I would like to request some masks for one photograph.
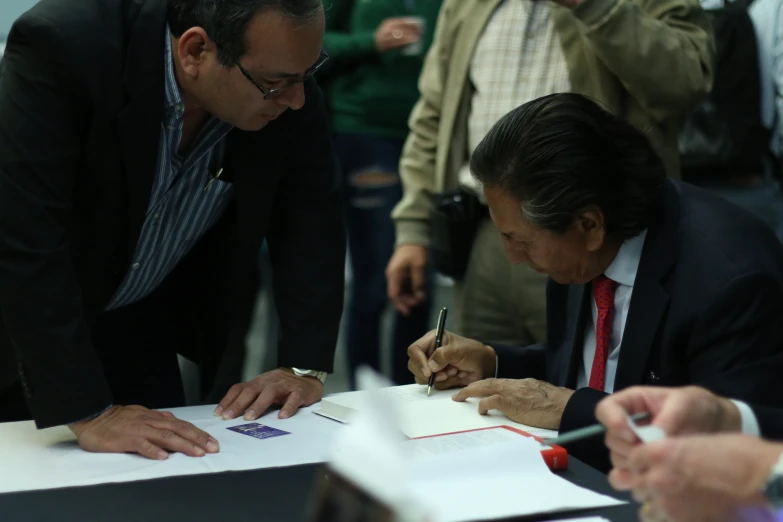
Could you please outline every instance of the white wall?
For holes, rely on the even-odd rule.
[[[21,14],[32,7],[38,0],[0,0],[0,40],[4,40],[10,30],[12,24]]]

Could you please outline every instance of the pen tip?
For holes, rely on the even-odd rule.
[[[427,389],[427,394],[428,398],[430,396],[432,387],[430,386],[428,386]]]

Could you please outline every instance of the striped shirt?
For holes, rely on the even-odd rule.
[[[167,27],[165,42],[165,107],[160,136],[157,167],[149,204],[141,234],[125,278],[107,308],[109,310],[130,304],[143,298],[156,289],[207,230],[216,223],[230,201],[233,193],[231,185],[218,180],[210,182],[219,170],[224,150],[224,138],[233,126],[212,117],[206,121],[185,158],[178,152],[183,130],[184,103],[175,77],[170,32]]]
[[[568,92],[571,88],[568,68],[547,2],[532,2],[528,0],[504,0],[493,14],[476,46],[470,67],[469,78],[473,88],[473,93],[468,121],[468,151],[470,155],[501,117],[523,104],[546,95],[562,92]],[[483,192],[466,164],[459,172],[459,182],[461,187],[476,194],[483,202]]]

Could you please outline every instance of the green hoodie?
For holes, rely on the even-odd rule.
[[[326,31],[324,47],[331,57],[326,90],[334,130],[338,132],[367,134],[390,139],[405,139],[408,132],[408,117],[419,96],[417,84],[424,56],[432,41],[433,32],[442,0],[326,0]],[[425,21],[420,55],[408,56],[398,49],[381,54],[375,47],[375,30],[387,18],[405,16],[421,17]]]

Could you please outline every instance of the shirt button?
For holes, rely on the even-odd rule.
[[[132,268],[134,270],[138,270],[140,268],[140,264],[137,262],[135,263],[133,263]]]
[[[153,221],[155,221],[159,220],[160,216],[161,215],[157,213],[153,215]]]

